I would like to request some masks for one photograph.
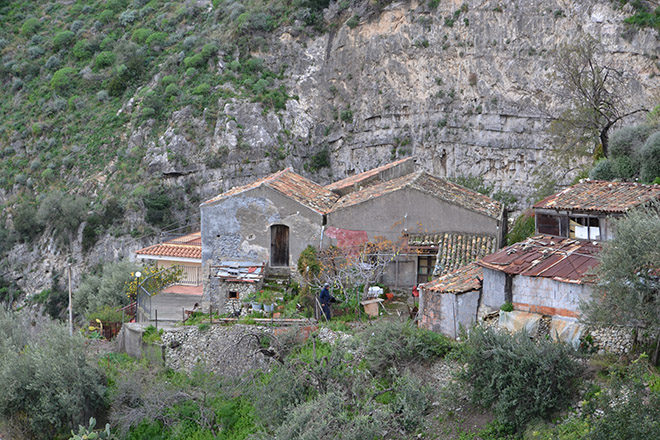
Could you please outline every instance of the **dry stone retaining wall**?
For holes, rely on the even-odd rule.
[[[165,330],[161,338],[166,349],[165,360],[165,366],[177,370],[190,371],[200,364],[214,373],[235,377],[255,368],[268,368],[270,359],[257,351],[260,347],[257,336],[261,337],[272,334],[272,329],[258,326],[237,324],[231,326],[213,325],[204,330],[200,330],[199,326],[191,326]]]

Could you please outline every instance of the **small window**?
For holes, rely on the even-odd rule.
[[[229,291],[228,295],[228,299],[239,299],[239,295],[237,291]]]
[[[601,238],[599,223],[599,219],[595,217],[570,217],[570,237],[573,238],[593,240],[600,240]]]

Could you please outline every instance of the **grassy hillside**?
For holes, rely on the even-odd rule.
[[[0,186],[5,220],[12,213],[16,234],[0,231],[10,238],[28,240],[50,226],[46,218],[41,226],[35,215],[43,202],[37,197],[57,190],[82,196],[94,195],[94,200],[79,198],[75,224],[69,225],[71,231],[88,218],[85,207],[101,217],[107,210],[107,200],[114,196],[113,205],[135,212],[145,211],[144,219],[155,227],[171,223],[171,208],[196,205],[192,187],[165,192],[160,186],[160,182],[146,173],[144,159],[147,146],[139,144],[129,149],[127,139],[135,131],[142,130],[148,139],[156,140],[165,130],[174,111],[189,107],[196,117],[205,117],[208,131],[213,132],[220,105],[227,99],[237,98],[261,102],[266,109],[282,109],[288,97],[281,81],[284,65],[275,71],[250,54],[268,50],[267,38],[277,27],[295,22],[302,32],[318,32],[322,9],[328,4],[327,0],[226,2],[216,0],[212,3],[151,0],[111,0],[66,2],[0,1],[0,55],[0,81],[4,90],[0,97]],[[222,157],[209,157],[206,165],[212,168],[221,165]],[[98,218],[93,221],[96,229],[111,226],[113,220],[102,222]],[[90,239],[96,234],[91,229],[87,234]],[[144,233],[144,226],[133,233]]]

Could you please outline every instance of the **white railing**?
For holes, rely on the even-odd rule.
[[[201,266],[194,266],[178,265],[183,271],[183,275],[181,279],[177,284],[186,285],[197,286],[202,283],[201,270]]]

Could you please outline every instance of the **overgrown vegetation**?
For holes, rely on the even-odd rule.
[[[628,181],[639,180],[644,183],[651,183],[660,177],[660,131],[656,124],[644,124],[633,126],[623,127],[612,134],[610,141],[609,157],[599,159],[589,173],[589,178],[603,180],[612,180],[616,179]]]
[[[87,424],[90,415],[101,413],[105,405],[104,396],[103,376],[97,367],[88,361],[83,340],[79,336],[70,337],[64,327],[27,314],[19,316],[0,308],[0,382],[4,385],[0,397],[0,419],[2,426],[12,438],[53,439],[60,433],[68,432],[79,424]]]
[[[538,418],[548,420],[562,410],[566,409],[577,393],[582,368],[573,356],[573,349],[565,345],[546,340],[533,341],[524,330],[512,335],[487,329],[476,328],[471,331],[464,352],[464,360],[467,366],[463,376],[465,384],[470,386],[472,401],[492,410],[499,422],[512,425],[516,430],[520,430],[529,422]]]

